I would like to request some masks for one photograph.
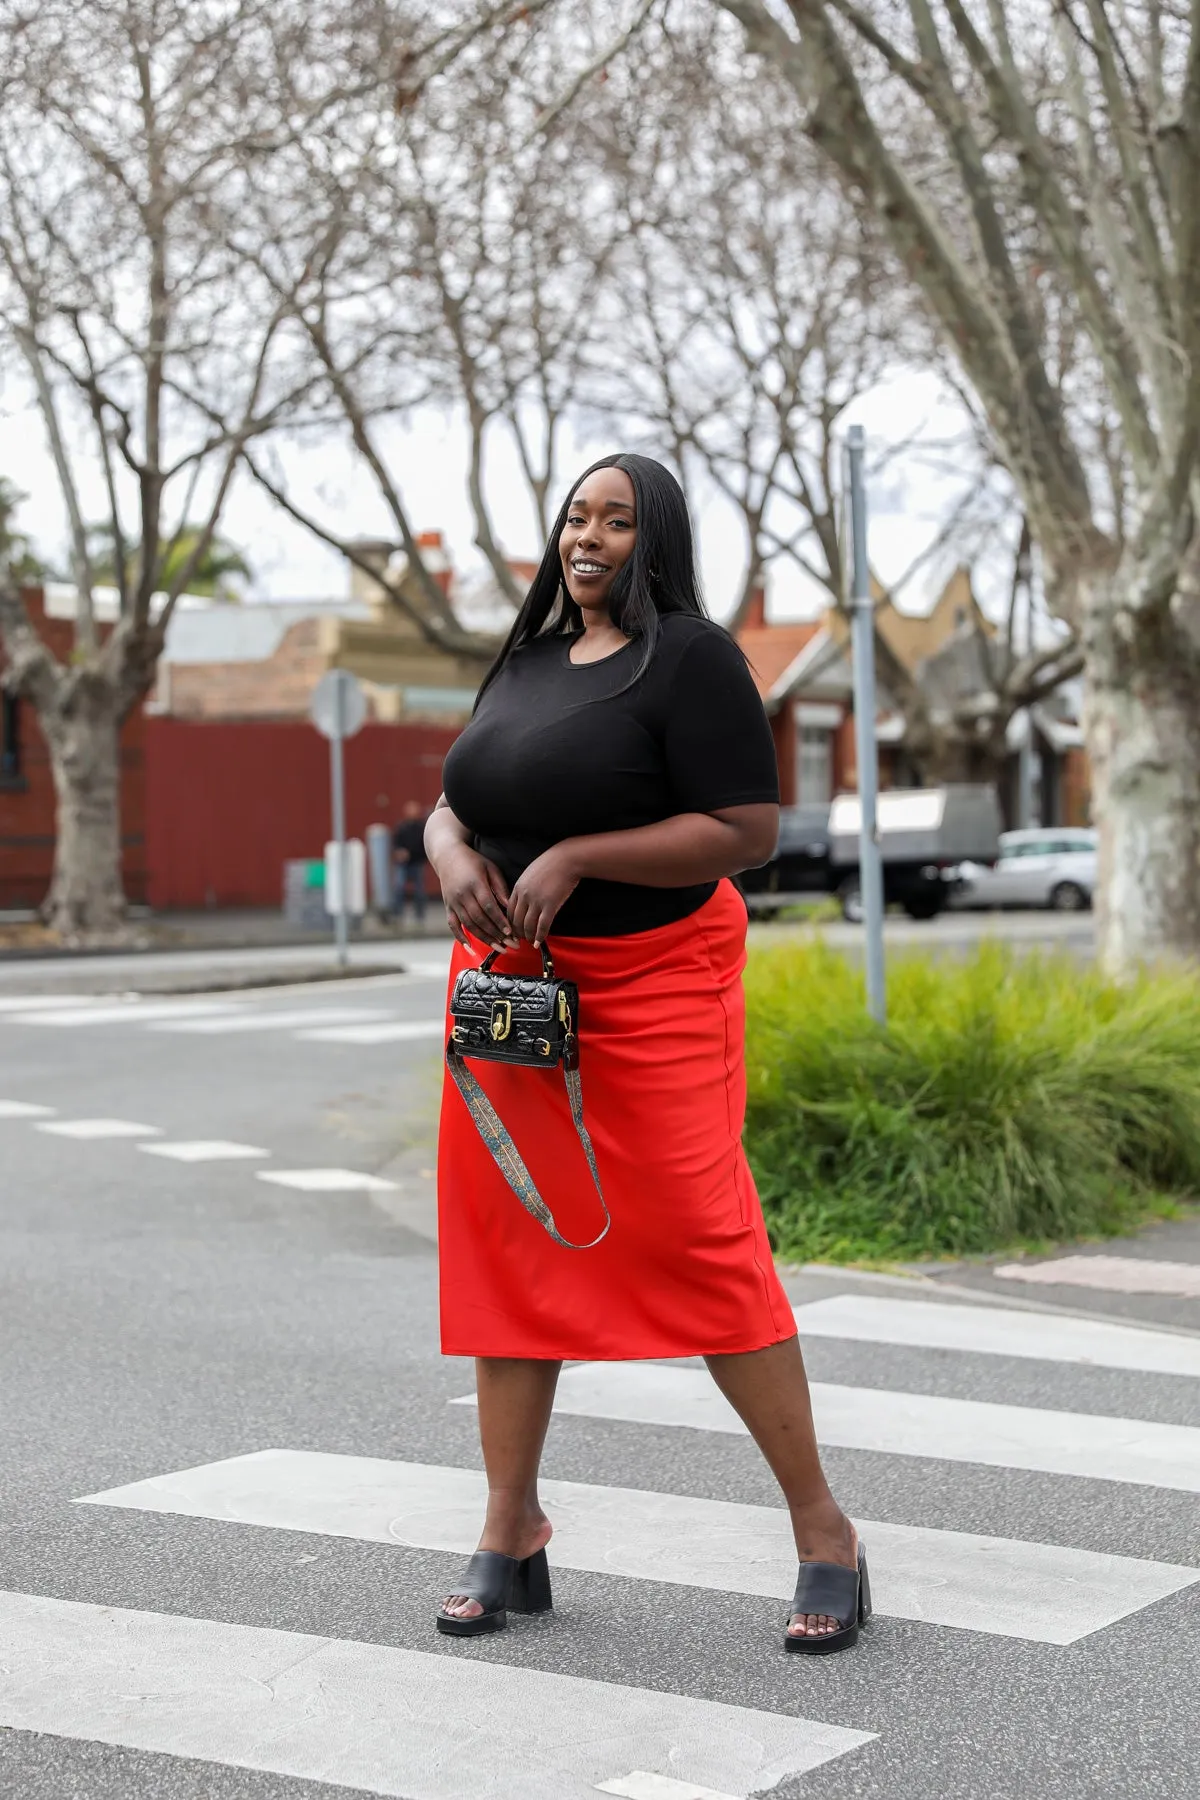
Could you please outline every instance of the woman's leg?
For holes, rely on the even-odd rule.
[[[546,1545],[553,1529],[540,1504],[537,1490],[538,1470],[561,1364],[556,1361],[484,1357],[476,1358],[479,1427],[489,1493],[486,1517],[479,1547],[523,1559]],[[477,1601],[455,1593],[444,1604],[445,1613],[464,1618],[478,1615],[483,1609]]]
[[[858,1542],[852,1524],[836,1502],[826,1482],[817,1447],[807,1379],[797,1337],[761,1350],[743,1354],[706,1357],[707,1364],[720,1389],[744,1421],[781,1487],[789,1509],[799,1558],[803,1561],[820,1561],[855,1566]],[[793,1635],[819,1636],[838,1628],[838,1622],[824,1615],[796,1615],[788,1626]]]

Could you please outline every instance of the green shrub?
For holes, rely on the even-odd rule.
[[[1024,1242],[1110,1234],[1200,1192],[1200,983],[1178,975],[1149,976],[1122,988],[1068,957],[1017,956],[994,944],[961,961],[915,954],[891,960],[888,972],[888,1027],[881,1032],[867,1016],[861,970],[819,942],[753,950],[747,970],[747,1144],[774,1247],[787,1258],[835,1260],[904,1259],[988,1252]]]

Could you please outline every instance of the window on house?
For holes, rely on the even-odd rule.
[[[801,726],[799,734],[797,778],[797,804],[828,805],[832,799],[832,733],[823,727]]]
[[[0,778],[16,779],[21,772],[19,711],[20,703],[16,697],[0,691]]]

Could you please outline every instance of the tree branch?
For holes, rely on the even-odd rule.
[[[637,8],[628,25],[618,31],[596,56],[582,66],[563,92],[537,116],[523,147],[545,132],[573,103],[589,80],[597,76],[633,42],[646,24],[659,0],[638,0]]]
[[[432,617],[403,591],[403,586],[387,579],[386,573],[356,550],[352,543],[321,524],[291,499],[281,484],[272,479],[246,448],[242,450],[242,461],[258,484],[285,513],[381,586],[397,609],[416,624],[427,641],[438,649],[480,661],[491,661],[496,652],[497,642],[465,632],[459,627],[447,631],[440,618]]]

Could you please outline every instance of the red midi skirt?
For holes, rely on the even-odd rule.
[[[557,973],[579,984],[582,1103],[613,1225],[597,1247],[581,1250],[560,1247],[522,1205],[494,1163],[454,1082],[444,1080],[438,1157],[441,1341],[445,1354],[572,1360],[655,1358],[752,1351],[795,1336],[795,1323],[772,1258],[757,1194],[741,1143],[745,1100],[744,1023],[745,906],[733,884],[724,880],[703,907],[685,919],[646,932],[609,938],[550,938]],[[468,1063],[507,1128],[564,1237],[585,1244],[601,1230],[604,1216],[572,1120],[562,1070],[534,1070],[473,1059]],[[500,958],[500,969],[535,973],[541,965],[531,946]],[[483,959],[482,946],[456,946],[449,978]]]

